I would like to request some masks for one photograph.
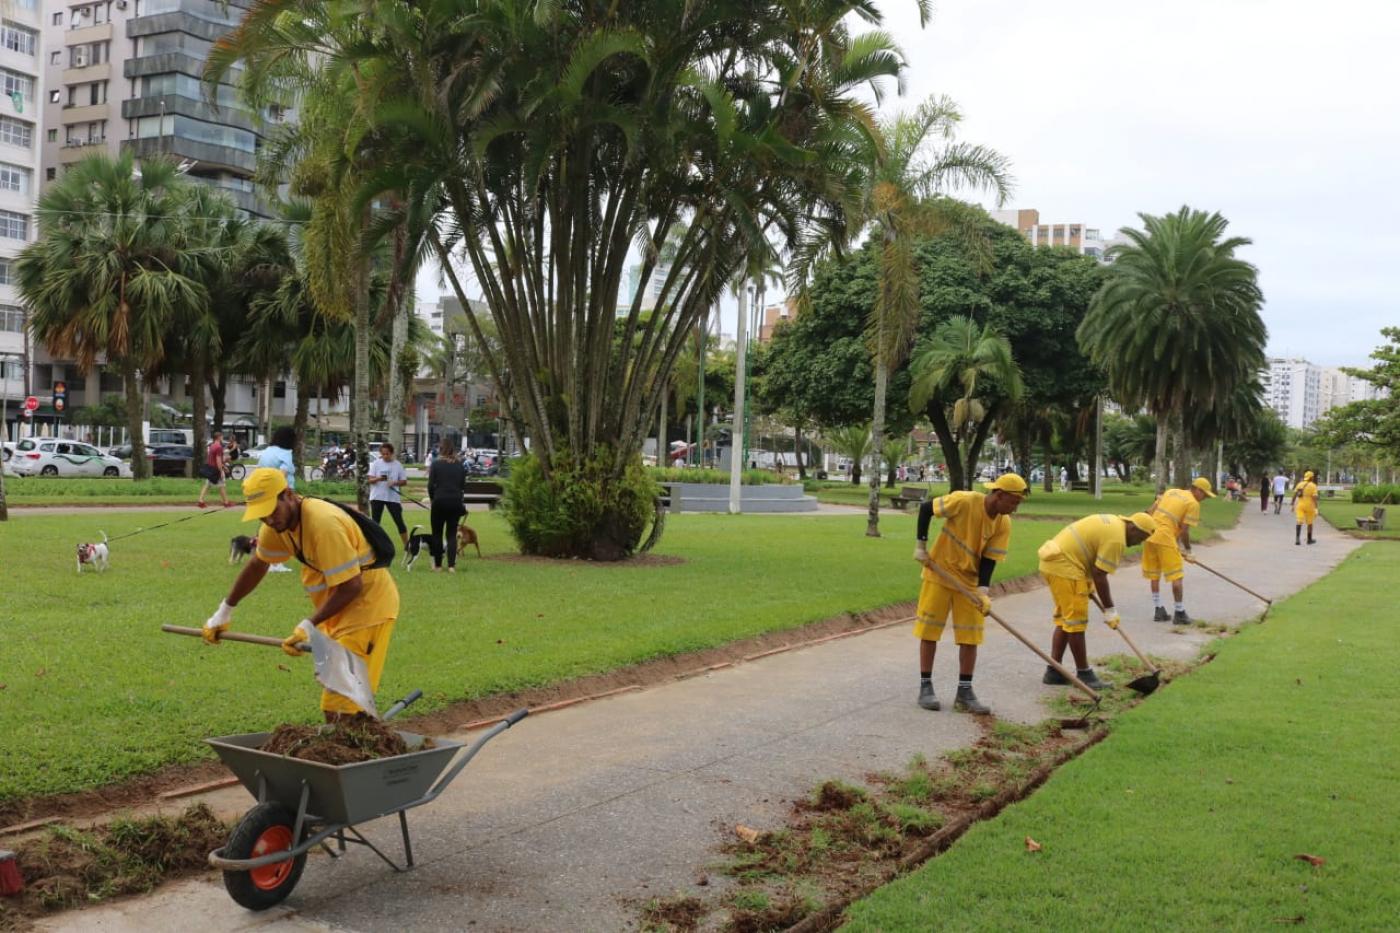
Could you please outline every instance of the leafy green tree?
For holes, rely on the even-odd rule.
[[[1400,460],[1400,327],[1386,327],[1381,332],[1386,341],[1370,355],[1376,362],[1370,369],[1350,368],[1345,370],[1349,375],[1367,381],[1377,388],[1380,398],[1350,403],[1328,412],[1315,426],[1316,431],[1328,446],[1338,447],[1355,444],[1369,448],[1390,463]]]
[[[1159,419],[1155,463],[1159,491],[1166,485],[1166,433],[1169,422],[1178,438],[1177,482],[1189,481],[1183,416],[1190,409],[1214,410],[1263,368],[1266,330],[1258,311],[1262,301],[1255,267],[1234,255],[1249,239],[1224,236],[1227,222],[1221,215],[1184,208],[1163,217],[1141,214],[1144,230],[1124,228],[1129,244],[1111,249],[1109,275],[1077,333],[1088,357],[1106,372],[1114,396],[1126,406],[1146,408]]]
[[[191,217],[191,184],[171,162],[158,158],[143,159],[139,173],[129,152],[114,158],[100,153],[76,163],[41,195],[37,210],[38,236],[20,252],[16,271],[21,298],[32,308],[31,331],[53,354],[74,359],[82,370],[90,371],[100,354],[121,374],[126,402],[126,424],[133,442],[132,467],[136,480],[148,478],[149,469],[142,438],[141,374],[161,368],[182,322],[209,304],[205,269],[211,261],[212,244],[198,239],[204,228]]]
[[[1236,436],[1224,444],[1224,458],[1232,472],[1242,475],[1257,476],[1277,467],[1283,463],[1288,443],[1287,427],[1273,409],[1261,405],[1256,411],[1254,421],[1236,432]]]
[[[1105,461],[1112,466],[1122,482],[1129,482],[1134,465],[1142,465],[1152,462],[1155,451],[1156,423],[1151,415],[1141,414],[1130,417],[1119,414],[1110,414],[1105,417],[1104,428],[1104,449]]]

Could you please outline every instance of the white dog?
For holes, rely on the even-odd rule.
[[[109,564],[109,549],[107,544],[108,538],[105,532],[99,532],[102,536],[102,543],[81,543],[76,546],[77,560],[77,572],[81,573],[84,564],[90,564],[99,572],[105,571]]]

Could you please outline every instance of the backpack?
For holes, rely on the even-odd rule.
[[[362,571],[384,569],[392,566],[396,553],[392,538],[378,523],[354,507],[332,500],[319,497],[309,497],[335,506],[351,517],[370,546],[375,558],[374,562],[361,568]],[[296,556],[298,561],[316,571],[321,573],[320,569],[309,563],[298,548]]]

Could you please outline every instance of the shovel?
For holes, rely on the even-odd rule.
[[[1151,695],[1160,685],[1161,670],[1154,665],[1139,649],[1120,625],[1116,630],[1134,653],[1144,664],[1151,669],[1149,673],[1141,676],[1127,683],[1128,688],[1144,696]],[[1091,594],[1091,599],[1102,613],[1103,607],[1096,595]]]
[[[1190,554],[1183,554],[1186,561],[1205,570],[1266,604],[1265,612],[1260,616],[1260,623],[1264,621],[1272,605],[1272,600],[1260,594],[1205,564]]]
[[[988,612],[989,616],[1068,680],[1074,686],[1089,697],[1097,708],[1101,700],[1100,695],[1081,681],[1072,671],[1053,659],[1049,655],[994,612]],[[941,577],[950,587],[980,608],[982,602],[958,580],[942,568],[930,560],[924,564]],[[1063,721],[1062,725],[1067,728],[1080,728],[1084,723],[1084,719]]]
[[[345,697],[374,717],[378,718],[365,661],[322,633],[318,628],[312,627],[308,641],[300,646],[302,651],[313,656],[316,680],[327,690]],[[239,632],[224,631],[220,636],[220,641],[230,641],[278,647],[282,646],[282,639]],[[167,633],[202,637],[202,629],[165,624],[160,629]]]

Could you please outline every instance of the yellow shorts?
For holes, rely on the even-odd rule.
[[[1048,574],[1042,574],[1048,585],[1054,604],[1054,625],[1068,633],[1078,633],[1087,630],[1089,597],[1092,585],[1089,580],[1072,579]]]
[[[1296,519],[1299,524],[1313,525],[1317,514],[1317,509],[1313,508],[1304,508],[1300,506],[1295,510]]]
[[[358,656],[366,659],[371,691],[377,691],[386,658],[392,632],[395,622],[391,620],[380,625],[362,628],[342,636],[336,636],[334,640]],[[323,690],[321,701],[321,711],[348,714],[363,712],[361,708],[343,695]]]
[[[923,580],[920,592],[917,619],[913,630],[916,637],[926,641],[939,641],[943,633],[948,615],[952,613],[955,644],[960,645],[982,645],[984,636],[985,620],[980,610],[965,597],[935,582]]]
[[[1184,563],[1182,555],[1178,547],[1158,544],[1148,541],[1143,544],[1141,567],[1143,576],[1152,581],[1163,575],[1170,583],[1184,578]]]

